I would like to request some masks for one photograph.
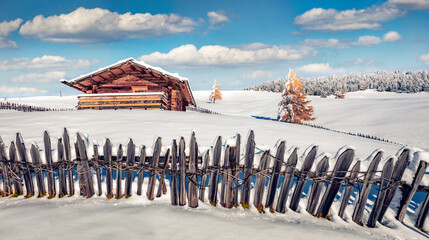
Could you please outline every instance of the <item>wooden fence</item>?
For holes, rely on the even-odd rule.
[[[427,196],[420,209],[415,226],[422,230],[429,208],[429,187],[419,186],[428,164],[425,160],[420,162],[411,185],[401,180],[405,170],[410,161],[411,149],[403,148],[396,159],[388,158],[381,171],[377,171],[383,152],[376,152],[371,156],[372,160],[366,172],[360,171],[361,161],[356,161],[351,167],[354,157],[354,149],[348,148],[339,150],[335,160],[335,166],[329,170],[329,157],[323,156],[312,172],[317,153],[317,146],[310,146],[301,160],[298,156],[297,148],[291,150],[290,154],[285,154],[286,150],[285,141],[279,142],[275,153],[257,148],[253,132],[251,130],[241,153],[241,137],[238,133],[233,144],[223,146],[221,137],[217,137],[213,147],[199,155],[198,146],[194,132],[188,144],[188,154],[183,136],[177,143],[175,139],[163,154],[161,140],[159,136],[153,147],[152,156],[146,155],[146,147],[142,146],[137,155],[134,142],[130,139],[126,148],[120,144],[115,155],[112,151],[112,144],[107,138],[103,147],[93,144],[94,156],[88,156],[86,142],[80,133],[76,134],[76,143],[70,142],[68,131],[64,129],[63,136],[57,140],[57,161],[53,161],[51,139],[48,132],[44,132],[44,152],[46,164],[41,162],[39,146],[32,144],[28,151],[21,135],[17,133],[15,142],[10,143],[7,155],[5,146],[0,137],[1,194],[3,197],[24,195],[28,198],[34,196],[51,198],[78,195],[89,198],[96,194],[100,197],[103,193],[102,184],[105,184],[105,194],[107,198],[131,197],[134,178],[137,177],[136,194],[142,196],[144,173],[149,176],[146,192],[146,196],[150,201],[169,192],[172,205],[187,205],[193,208],[198,207],[199,201],[228,208],[242,206],[245,210],[251,207],[251,193],[253,197],[253,205],[261,214],[267,209],[271,212],[285,213],[287,207],[294,211],[298,210],[300,201],[307,201],[306,211],[317,217],[329,219],[331,206],[341,188],[344,188],[338,215],[344,219],[345,208],[350,207],[349,201],[352,193],[358,191],[352,220],[358,224],[374,227],[377,221],[381,222],[397,190],[401,188],[403,195],[395,218],[402,222],[413,195],[418,191],[424,191]],[[374,186],[378,186],[378,194],[372,208],[367,222],[363,222],[363,216],[370,191]],[[302,198],[307,183],[311,183],[312,187],[308,192],[308,198]],[[262,151],[259,163],[254,162],[255,151]],[[292,183],[296,183],[293,192],[289,197]],[[75,175],[80,189],[75,190]],[[170,179],[168,192],[165,179]],[[303,161],[300,168],[296,168],[298,161]],[[76,156],[72,160],[72,147]],[[124,179],[126,189],[121,188]],[[54,181],[58,181],[58,190]],[[286,201],[290,197],[289,206]]]
[[[74,109],[69,109],[49,108],[37,106],[28,105],[24,104],[13,103],[7,102],[0,102],[0,110],[12,110],[26,112],[45,111],[67,111],[72,110]]]

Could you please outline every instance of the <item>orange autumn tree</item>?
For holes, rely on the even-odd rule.
[[[293,69],[289,69],[289,72],[285,86],[282,96],[282,99],[279,104],[278,117],[278,121],[286,121],[288,122],[302,124],[302,121],[311,121],[316,119],[311,115],[313,115],[313,107],[308,105],[311,101],[307,99],[307,94],[302,91],[302,89],[305,84],[300,82],[300,81]]]
[[[216,83],[216,79],[215,78],[213,88],[211,93],[209,97],[209,100],[214,103],[215,103],[216,100],[222,100],[222,94],[221,94],[219,85]]]

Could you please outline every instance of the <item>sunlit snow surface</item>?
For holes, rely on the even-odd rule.
[[[332,221],[312,217],[305,212],[306,198],[301,199],[299,213],[289,211],[285,214],[260,214],[254,209],[247,211],[240,209],[225,209],[200,202],[197,209],[170,206],[168,194],[150,203],[145,196],[134,196],[129,199],[107,200],[104,196],[85,199],[76,196],[62,199],[20,199],[0,198],[0,239],[66,238],[101,238],[202,239],[261,239],[265,238],[310,239],[426,239],[426,235],[413,227],[417,205],[423,200],[421,196],[416,197],[411,204],[404,225],[394,219],[394,211],[390,208],[382,225],[378,224],[375,229],[362,228],[351,221],[353,203],[346,209],[346,222],[336,217],[340,202],[340,195],[332,208]],[[223,100],[213,104],[208,102],[209,92],[194,92],[198,105],[225,115],[212,115],[190,112],[146,111],[78,111],[25,113],[10,111],[0,111],[0,135],[8,146],[17,131],[21,132],[28,148],[33,141],[43,148],[42,134],[44,130],[49,130],[53,139],[61,135],[63,127],[67,127],[73,136],[78,131],[85,133],[89,138],[89,142],[96,141],[101,145],[108,136],[114,145],[126,144],[129,138],[133,139],[137,146],[143,144],[150,148],[155,138],[161,136],[164,145],[170,145],[172,140],[184,136],[187,141],[192,131],[196,131],[197,141],[203,150],[212,145],[217,135],[221,135],[224,142],[238,132],[242,135],[243,143],[250,128],[255,131],[257,147],[261,149],[272,148],[279,139],[287,140],[287,149],[294,145],[300,147],[299,156],[312,143],[319,145],[319,153],[326,152],[333,158],[337,150],[345,145],[352,145],[356,150],[356,157],[364,161],[376,148],[385,150],[384,158],[396,154],[402,145],[371,140],[309,127],[276,122],[277,105],[281,94],[260,92],[223,91]],[[399,94],[367,91],[347,94],[344,100],[329,98],[310,97],[317,119],[316,124],[343,131],[364,133],[427,150],[429,127],[427,120],[429,116],[429,94]],[[58,108],[71,108],[77,103],[76,97],[36,97],[7,100],[28,104]],[[373,188],[367,205],[371,206],[377,191]],[[365,222],[371,208],[367,207],[364,217]],[[399,201],[398,193],[394,201]],[[427,223],[424,229],[429,230]]]

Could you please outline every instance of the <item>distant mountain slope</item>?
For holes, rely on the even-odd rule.
[[[347,75],[322,77],[311,79],[302,79],[305,84],[304,91],[311,95],[313,95],[325,97],[331,95],[340,90],[347,92],[352,92],[369,89],[375,89],[379,91],[414,93],[424,91],[429,92],[429,73],[428,69],[423,71],[401,73],[403,72],[394,72],[390,72],[378,71],[374,73],[352,73]],[[274,81],[262,83],[250,88],[244,90],[268,91],[275,92],[279,92],[283,91],[284,85],[286,80],[276,80]]]

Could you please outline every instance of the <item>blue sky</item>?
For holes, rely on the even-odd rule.
[[[284,78],[291,66],[301,77],[311,77],[358,72],[423,70],[429,68],[429,0],[345,1],[221,1],[127,1],[25,1],[2,1],[0,11],[0,96],[50,95],[78,93],[59,83],[58,79],[70,79],[130,57],[181,75],[189,79],[193,90],[209,90],[216,78],[222,89],[241,89],[266,81]]]

